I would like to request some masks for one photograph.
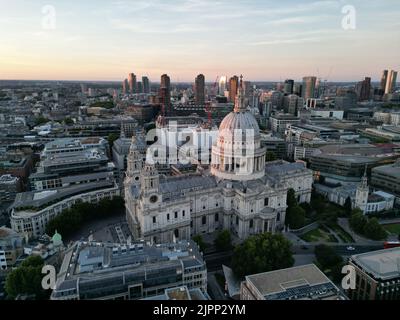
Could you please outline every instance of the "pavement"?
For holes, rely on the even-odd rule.
[[[119,215],[111,218],[95,221],[88,224],[84,226],[77,232],[66,240],[71,241],[75,241],[83,239],[87,240],[90,235],[93,235],[93,240],[101,242],[111,242],[116,243],[120,242],[120,239],[128,239],[131,234],[128,227],[126,220],[125,215]]]
[[[355,241],[355,244],[364,245],[376,245],[381,244],[384,242],[382,241],[376,241],[365,238],[354,232],[350,227],[349,222],[347,218],[338,218],[338,224],[347,232],[352,236]]]
[[[207,286],[208,286],[207,290],[209,294],[213,299],[214,300],[229,300],[221,289],[217,281],[216,282],[215,273],[217,272],[209,272],[207,275]]]
[[[391,219],[381,219],[380,218],[379,223],[383,225],[386,224],[400,224],[400,218],[395,218]]]

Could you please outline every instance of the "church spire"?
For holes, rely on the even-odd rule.
[[[246,108],[244,100],[244,94],[243,81],[243,77],[241,74],[239,84],[238,93],[236,97],[235,102],[234,112],[245,112],[246,110]]]
[[[125,134],[124,129],[124,125],[122,120],[121,119],[121,124],[120,129],[121,127],[120,133],[120,137],[121,139],[126,137]]]
[[[365,169],[364,174],[361,181],[361,188],[368,188],[368,184],[367,169],[367,165],[365,165]]]

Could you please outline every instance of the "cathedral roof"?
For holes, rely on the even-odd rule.
[[[220,125],[219,131],[223,134],[227,131],[234,133],[234,130],[253,130],[255,136],[260,133],[258,124],[254,116],[250,112],[242,111],[237,112],[232,112],[227,115],[223,120]]]
[[[173,177],[164,178],[160,179],[160,192],[164,194],[169,193],[178,193],[180,194],[185,191],[191,191],[212,188],[217,186],[216,179],[212,176],[190,175],[185,176]]]

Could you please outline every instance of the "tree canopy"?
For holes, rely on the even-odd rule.
[[[379,223],[377,218],[370,218],[372,219],[368,219],[368,221],[365,226],[363,231],[364,235],[373,240],[381,240],[385,238],[386,237],[386,233],[384,229]]]
[[[231,249],[232,247],[232,242],[231,235],[229,230],[224,230],[219,232],[214,242],[214,244],[217,250],[220,251],[226,251]]]
[[[343,276],[341,273],[342,268],[344,264],[343,258],[336,252],[334,248],[323,244],[316,246],[314,251],[319,267],[331,277],[334,282],[340,282]]]
[[[22,294],[33,295],[37,300],[48,299],[50,292],[49,290],[43,290],[41,283],[43,276],[41,272],[44,263],[43,259],[39,256],[31,256],[22,262],[20,266],[13,270],[7,275],[5,285],[5,289],[8,299],[15,299],[18,295]]]
[[[115,133],[111,133],[107,136],[109,137],[107,138],[110,148],[112,148],[114,143],[119,137],[119,135]]]
[[[204,251],[206,247],[206,245],[201,235],[200,234],[198,235],[193,236],[192,240],[195,242],[196,242],[200,249],[200,251],[204,252]]]
[[[70,208],[63,211],[57,216],[54,219],[50,220],[46,227],[46,234],[54,234],[56,230],[65,237],[67,237],[78,230],[83,224],[90,221],[107,217],[121,213],[124,208],[124,200],[118,196],[110,200],[108,199],[103,199],[96,204],[83,202],[75,204]]]
[[[351,215],[352,208],[352,204],[351,199],[350,197],[347,197],[344,204],[344,207],[346,215],[349,216]]]
[[[385,239],[387,234],[385,230],[379,223],[378,219],[374,217],[372,218],[368,218],[364,215],[360,209],[356,209],[352,211],[352,214],[349,220],[350,227],[357,233],[361,234],[370,239],[375,240],[380,240]]]
[[[356,232],[362,234],[364,230],[364,228],[367,222],[367,218],[364,215],[361,210],[357,209],[355,209],[354,211],[353,209],[351,216],[349,220],[349,223],[352,229]]]
[[[232,268],[237,277],[241,278],[247,275],[270,271],[290,267],[294,265],[294,259],[292,255],[291,244],[282,234],[263,233],[249,237],[240,245],[235,248],[232,260]]]
[[[288,191],[287,196],[287,205],[285,223],[288,226],[293,229],[298,229],[304,226],[305,224],[305,215],[306,213],[304,209],[299,205],[296,197],[295,192],[291,187]]]

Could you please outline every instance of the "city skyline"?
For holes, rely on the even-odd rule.
[[[398,17],[400,10],[399,1],[387,0],[378,2],[368,1],[316,1],[306,0],[298,1],[284,0],[277,4],[271,1],[208,1],[204,0],[148,1],[124,1],[85,3],[58,0],[49,5],[43,1],[32,3],[17,1],[2,4],[3,9],[0,15],[0,35],[2,39],[0,50],[0,79],[40,80],[121,81],[126,78],[129,72],[134,72],[138,77],[148,76],[150,81],[158,82],[161,74],[167,73],[171,78],[171,82],[193,82],[196,75],[200,73],[205,75],[206,82],[213,82],[216,76],[230,76],[243,73],[251,81],[283,81],[288,78],[300,81],[305,76],[314,76],[331,81],[359,81],[367,76],[375,82],[380,80],[382,70],[388,69],[399,70],[398,56],[400,41],[393,41],[400,36]],[[354,7],[356,20],[355,29],[346,30],[342,25],[342,19],[347,15],[341,11],[347,4]]]

